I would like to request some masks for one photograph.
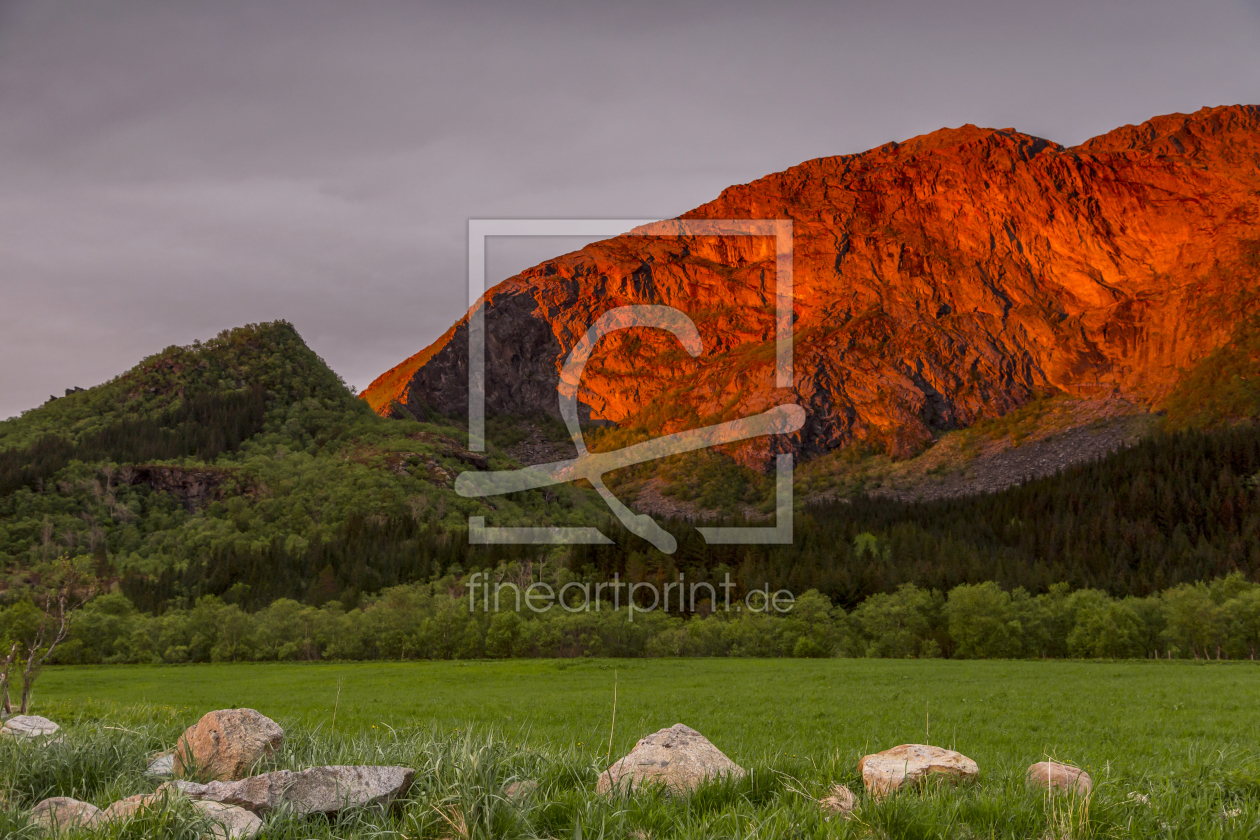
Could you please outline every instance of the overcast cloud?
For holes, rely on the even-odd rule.
[[[0,418],[15,414],[71,387],[96,385],[171,343],[185,344],[243,323],[286,318],[346,380],[359,387],[439,336],[464,310],[466,221],[471,217],[670,217],[715,197],[722,189],[819,156],[848,153],[963,122],[1015,128],[1068,144],[1157,114],[1260,99],[1260,4],[1238,0],[1091,2],[643,3],[229,2],[36,2],[0,4]],[[578,243],[495,243],[489,273],[495,281]]]

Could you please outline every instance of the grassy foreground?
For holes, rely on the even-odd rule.
[[[869,837],[916,838],[1257,837],[1260,829],[1260,669],[1250,664],[834,660],[538,661],[338,664],[274,664],[50,669],[40,680],[35,711],[71,726],[64,744],[37,750],[25,745],[0,745],[0,769],[11,809],[0,820],[0,836],[24,837],[21,809],[50,794],[76,795],[100,805],[156,785],[142,776],[145,752],[171,744],[182,728],[210,709],[247,704],[284,724],[290,736],[278,767],[333,763],[403,763],[422,771],[406,804],[395,816],[364,816],[358,823],[271,820],[266,837]],[[611,757],[625,754],[639,737],[679,721],[698,729],[752,774],[740,783],[715,783],[682,801],[651,794],[608,800],[592,793],[596,776],[607,763],[615,681],[617,698]],[[927,789],[876,803],[863,799],[855,821],[826,820],[813,801],[838,781],[860,791],[857,758],[906,741],[952,746],[980,763],[981,783],[962,789]],[[1097,782],[1088,803],[1027,791],[1022,780],[1026,765],[1049,756],[1086,767]],[[531,802],[513,805],[501,793],[517,777],[537,780],[541,785]],[[117,837],[178,836],[178,830],[135,824]],[[171,825],[189,827],[174,813]]]

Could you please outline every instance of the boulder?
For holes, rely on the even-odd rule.
[[[18,715],[8,719],[0,729],[0,735],[12,737],[24,737],[33,738],[53,735],[59,730],[59,726],[46,718],[34,715]]]
[[[741,777],[745,775],[744,769],[737,765],[698,732],[682,724],[675,725],[647,736],[639,741],[631,752],[608,768],[598,778],[596,792],[605,793],[614,789],[629,790],[642,784],[662,784],[675,793],[689,793],[708,778],[720,776]]]
[[[217,840],[249,840],[258,835],[262,828],[262,820],[247,809],[206,800],[194,802],[195,807],[202,811],[212,822],[212,836]]]
[[[126,820],[158,798],[155,794],[142,794],[125,798],[112,803],[102,810],[98,819],[102,823],[107,823]]]
[[[106,807],[101,813],[98,821],[102,824],[125,821],[152,804],[161,802],[165,795],[161,793],[135,795],[119,800]]]
[[[868,793],[881,797],[893,792],[908,784],[916,783],[930,776],[953,782],[975,779],[980,772],[975,761],[955,751],[933,746],[914,744],[905,744],[874,754],[863,757],[857,765]]]
[[[1057,789],[1087,795],[1092,791],[1092,778],[1083,770],[1073,766],[1051,761],[1034,763],[1027,769],[1027,780],[1030,785],[1046,789]]]
[[[235,780],[243,778],[258,761],[274,753],[283,744],[284,732],[278,724],[253,709],[242,708],[209,712],[182,734],[176,746],[173,764],[174,775],[181,778],[195,778],[200,781]]]
[[[63,832],[73,829],[94,827],[98,824],[101,813],[100,809],[91,804],[68,797],[52,797],[44,800],[35,805],[31,812],[30,819],[32,823],[50,831]]]
[[[829,817],[838,815],[849,820],[856,805],[856,796],[846,785],[836,784],[831,789],[828,796],[819,800],[819,804]]]
[[[244,840],[255,837],[261,831],[262,821],[256,815],[242,808],[211,801],[195,801],[191,803],[212,821],[211,833],[215,840]],[[179,788],[168,788],[164,786],[157,793],[136,795],[114,802],[99,813],[92,825],[98,827],[125,821],[151,805],[163,802],[168,795],[172,795]]]
[[[174,752],[164,752],[152,756],[146,770],[146,775],[153,777],[169,777],[174,775]]]
[[[373,806],[386,807],[409,788],[415,773],[411,768],[393,766],[324,766],[298,771],[283,770],[265,773],[237,781],[221,781],[199,784],[180,780],[163,784],[157,791],[178,790],[194,800],[207,800],[244,808],[258,815],[263,815],[282,805],[301,815],[318,814],[333,815],[345,809]]]

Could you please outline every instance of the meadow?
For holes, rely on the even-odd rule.
[[[394,816],[368,815],[336,823],[271,821],[265,837],[655,837],[1124,838],[1260,837],[1260,670],[1253,663],[706,659],[702,660],[585,660],[52,667],[40,678],[34,710],[66,725],[66,742],[37,751],[26,745],[0,744],[8,808],[0,828],[23,838],[22,807],[57,793],[101,803],[157,785],[142,775],[145,753],[168,745],[206,710],[243,705],[256,708],[285,725],[289,739],[276,767],[330,763],[403,763],[421,770],[411,794]],[[697,729],[752,774],[742,781],[712,783],[684,800],[646,792],[624,800],[594,794],[597,773],[645,735],[679,721]],[[862,797],[855,820],[827,819],[815,803],[836,782],[861,790],[856,761],[863,755],[909,741],[955,748],[979,762],[981,781],[963,788],[929,787],[876,803]],[[1092,798],[1047,797],[1023,784],[1026,766],[1049,757],[1086,767],[1096,782]],[[510,780],[538,780],[538,791],[529,802],[512,802],[502,792]],[[152,829],[139,822],[112,835],[139,838]]]
[[[171,745],[181,730],[210,709],[248,705],[278,720],[290,734],[276,767],[331,763],[404,763],[421,771],[409,797],[393,815],[362,815],[334,822],[271,818],[265,837],[783,837],[1057,837],[1252,837],[1260,835],[1260,671],[1251,663],[831,660],[589,660],[53,667],[40,680],[35,711],[66,725],[66,740],[49,748],[0,743],[7,810],[0,812],[0,835],[34,838],[23,811],[44,796],[74,795],[100,804],[157,786],[142,774],[146,753]],[[595,796],[595,779],[612,757],[621,757],[642,736],[679,721],[699,730],[752,775],[741,782],[714,782],[686,799],[645,792],[628,799]],[[875,803],[862,796],[856,820],[827,819],[813,802],[838,781],[861,791],[856,761],[863,755],[909,741],[955,747],[980,763],[980,783],[963,788],[929,787]],[[1048,756],[1088,768],[1097,785],[1089,802],[1026,790],[1024,768]],[[174,810],[112,829],[115,838],[196,836],[195,818]],[[521,777],[540,783],[528,802],[510,801],[503,788]]]

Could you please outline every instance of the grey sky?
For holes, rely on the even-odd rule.
[[[0,418],[15,414],[71,387],[97,385],[151,353],[248,322],[287,318],[334,368],[358,387],[431,341],[463,313],[466,221],[469,217],[669,217],[706,201],[722,189],[818,156],[857,152],[881,143],[967,122],[1022,130],[1068,144],[1161,113],[1260,100],[1260,3],[1237,0],[1091,2],[643,3],[209,2],[37,2],[0,4]],[[495,243],[488,270],[497,280],[576,243]]]

